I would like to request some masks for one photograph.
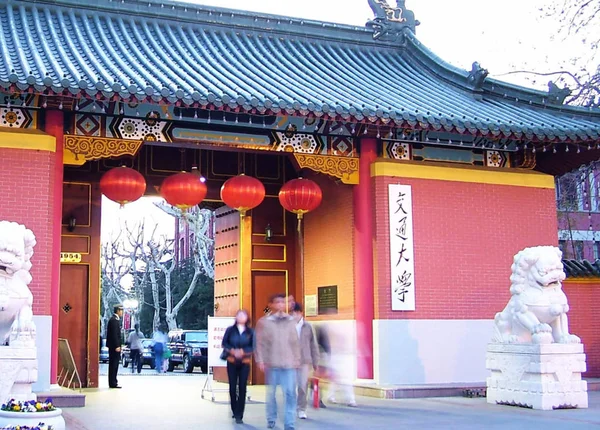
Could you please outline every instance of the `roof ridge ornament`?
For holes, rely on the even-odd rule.
[[[472,85],[474,90],[479,92],[482,91],[483,84],[489,73],[487,69],[481,67],[480,63],[476,62],[472,62],[472,68],[468,76],[468,82]]]
[[[564,104],[565,99],[571,94],[571,90],[565,85],[565,87],[561,89],[554,82],[550,81],[548,83],[548,99],[549,103],[554,104],[560,105]]]
[[[414,13],[405,7],[405,0],[396,0],[396,7],[391,7],[386,0],[368,0],[369,5],[375,15],[374,19],[370,20],[366,23],[366,27],[373,29],[373,38],[376,40],[385,40],[395,42],[402,42],[404,39],[404,32],[407,28],[415,34],[416,26],[420,24],[415,18]]]

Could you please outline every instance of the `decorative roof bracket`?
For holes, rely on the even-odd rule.
[[[370,20],[366,23],[366,27],[373,29],[373,38],[377,40],[397,42],[403,43],[404,39],[404,31],[407,29],[415,33],[416,26],[420,24],[415,18],[414,13],[405,7],[405,0],[397,0],[395,8],[388,5],[387,0],[368,0],[369,5],[375,15],[374,19]]]
[[[468,76],[468,81],[473,88],[474,91],[481,92],[483,87],[484,82],[489,73],[487,69],[482,68],[478,62],[474,62]]]
[[[548,102],[551,104],[555,104],[560,105],[564,104],[565,99],[571,94],[571,90],[566,86],[562,89],[557,86],[554,82],[550,81],[548,83]]]

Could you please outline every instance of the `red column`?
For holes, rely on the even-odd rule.
[[[62,217],[63,187],[63,145],[64,123],[64,116],[62,111],[46,111],[45,131],[56,138],[56,147],[54,169],[53,196],[52,227],[52,237],[53,241],[52,250],[52,274],[51,295],[52,337],[51,374],[51,384],[57,384],[58,354],[58,344],[60,285],[60,264]]]
[[[353,194],[354,226],[354,263],[355,293],[355,314],[357,329],[357,376],[361,379],[373,379],[373,334],[372,327],[374,316],[374,280],[373,257],[373,222],[374,204],[370,170],[372,162],[377,158],[376,139],[361,139],[359,167],[359,184],[354,187]]]

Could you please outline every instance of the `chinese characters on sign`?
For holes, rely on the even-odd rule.
[[[412,191],[410,185],[389,184],[389,211],[390,233],[391,279],[392,310],[405,311],[415,311],[415,290],[414,275],[415,271],[414,260],[413,222],[412,205]]]
[[[235,317],[212,317],[208,316],[208,367],[226,367],[226,361],[219,359],[222,352],[222,340],[226,329],[235,323]]]

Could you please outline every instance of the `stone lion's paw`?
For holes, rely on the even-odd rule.
[[[535,344],[551,344],[553,341],[553,337],[551,333],[545,332],[540,332],[532,335],[532,342]]]
[[[508,335],[507,342],[510,343],[520,343],[521,341],[519,337],[520,336],[514,335],[510,335],[509,337]]]
[[[560,340],[560,343],[567,344],[577,344],[581,343],[581,339],[578,336],[570,334],[569,334],[562,336]]]

